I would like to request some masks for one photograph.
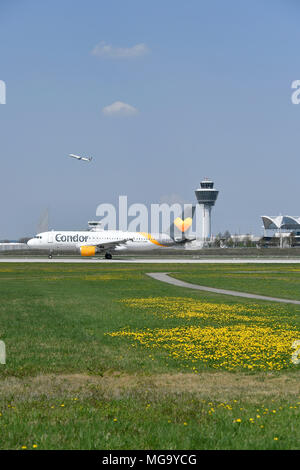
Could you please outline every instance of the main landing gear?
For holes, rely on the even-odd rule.
[[[49,260],[50,259],[54,258],[53,257],[51,253],[48,255]]]
[[[105,253],[105,259],[112,259],[112,257],[111,253]]]

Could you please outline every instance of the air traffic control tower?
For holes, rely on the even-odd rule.
[[[219,191],[214,188],[214,182],[208,179],[204,179],[204,180],[200,182],[200,188],[194,191],[198,202],[201,207],[203,212],[202,215],[202,233],[200,237],[197,233],[197,238],[202,240],[204,243],[210,240],[211,236],[211,210],[215,203],[217,199]]]

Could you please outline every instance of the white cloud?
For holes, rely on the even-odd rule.
[[[117,101],[107,106],[102,109],[102,111],[105,115],[110,116],[132,116],[138,114],[138,110],[135,107],[120,101]]]
[[[118,58],[133,58],[142,56],[148,53],[149,49],[144,43],[137,44],[131,47],[115,47],[102,41],[97,45],[94,48],[91,52],[93,56],[94,55],[99,57]]]

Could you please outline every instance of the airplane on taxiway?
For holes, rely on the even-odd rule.
[[[102,230],[95,227],[88,231],[51,231],[40,233],[28,241],[28,246],[33,249],[38,250],[45,250],[49,252],[49,259],[54,253],[71,252],[81,254],[81,256],[94,256],[98,253],[104,253],[106,259],[112,259],[112,253],[123,251],[143,251],[147,252],[152,249],[161,249],[173,247],[181,247],[195,239],[186,237],[192,225],[192,221],[195,210],[195,206],[190,205],[186,207],[181,217],[177,217],[171,225],[168,233],[160,233],[154,234],[143,232],[132,232],[116,230]]]

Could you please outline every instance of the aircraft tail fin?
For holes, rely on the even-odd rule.
[[[190,230],[192,226],[193,217],[195,212],[195,206],[191,204],[189,205],[185,205],[181,217],[177,217],[171,225],[170,228],[170,235],[172,239],[176,242],[180,243],[188,241],[187,235]]]

